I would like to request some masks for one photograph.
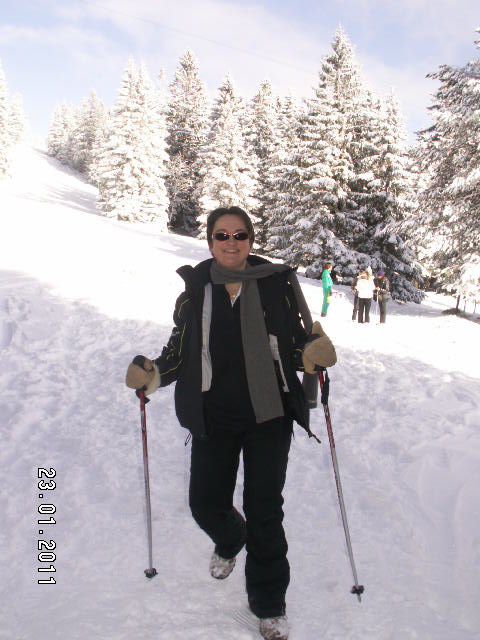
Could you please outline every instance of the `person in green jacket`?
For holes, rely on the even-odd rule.
[[[332,262],[328,262],[324,264],[324,269],[322,273],[323,300],[321,315],[324,318],[327,314],[331,298],[333,282],[330,273],[333,267]]]

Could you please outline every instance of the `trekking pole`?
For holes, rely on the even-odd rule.
[[[152,523],[151,512],[150,489],[149,477],[148,458],[147,436],[146,417],[145,405],[148,401],[143,390],[138,390],[136,393],[140,400],[141,423],[143,450],[143,458],[146,500],[147,526],[148,544],[149,564],[149,568],[144,571],[147,578],[152,578],[157,574],[157,570],[153,567],[152,552]]]
[[[326,369],[323,366],[318,373],[321,391],[321,400],[324,410],[334,472],[339,503],[350,563],[354,580],[354,585],[351,589],[351,593],[356,595],[360,603],[361,601],[361,595],[364,591],[364,586],[359,584],[353,554],[344,500],[338,464],[331,420],[328,404],[329,388],[329,377]]]

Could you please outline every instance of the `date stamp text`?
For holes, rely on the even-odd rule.
[[[44,493],[50,491],[54,491],[56,487],[56,481],[52,479],[56,477],[56,470],[52,468],[48,469],[44,468],[37,468],[38,488],[39,492],[38,496],[40,500],[46,500],[38,505],[38,511],[39,517],[37,521],[39,527],[38,532],[39,536],[43,536],[49,538],[53,535],[51,525],[55,525],[56,521],[53,515],[56,511],[56,507],[53,503],[53,494]],[[56,556],[54,552],[56,548],[56,543],[53,539],[39,539],[37,540],[38,562],[42,564],[37,570],[41,575],[42,579],[38,579],[38,584],[56,584],[56,581],[52,574],[48,579],[46,574],[56,572],[55,566]],[[48,563],[50,566],[43,566]]]

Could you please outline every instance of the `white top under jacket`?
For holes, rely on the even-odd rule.
[[[359,298],[365,299],[372,298],[375,287],[374,280],[370,279],[358,278],[356,289],[357,289]]]

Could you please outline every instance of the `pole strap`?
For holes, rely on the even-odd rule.
[[[324,367],[320,368],[319,376],[321,383],[321,402],[324,406],[328,405],[329,393],[329,383],[330,381],[327,369]]]

